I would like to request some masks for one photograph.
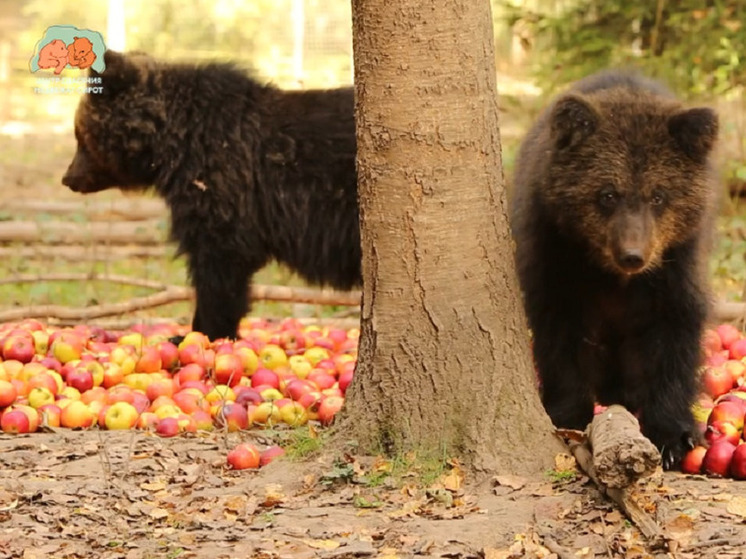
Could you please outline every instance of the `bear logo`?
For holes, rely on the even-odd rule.
[[[104,55],[106,48],[101,33],[88,29],[82,29],[72,26],[53,25],[49,27],[37,44],[34,55],[29,59],[29,68],[32,73],[47,69],[53,71],[55,75],[59,75],[66,68],[86,69],[90,68],[100,73],[105,70]]]
[[[74,37],[73,42],[67,47],[68,61],[71,66],[83,69],[89,68],[96,59],[96,56],[92,49],[93,47],[92,42],[88,39],[84,37]]]
[[[59,75],[68,63],[68,48],[62,40],[58,39],[54,39],[42,47],[40,51],[38,64],[41,69],[54,69],[54,73]]]

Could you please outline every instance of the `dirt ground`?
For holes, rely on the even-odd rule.
[[[225,468],[226,449],[238,441],[223,433],[165,439],[136,432],[63,431],[22,436],[0,436],[0,558],[223,558],[292,559],[369,557],[387,559],[416,557],[505,559],[515,557],[545,558],[656,557],[736,559],[746,557],[746,483],[670,473],[657,475],[636,491],[637,499],[653,516],[669,538],[669,549],[652,549],[634,526],[582,475],[565,482],[504,477],[473,485],[456,464],[425,488],[412,473],[374,485],[372,474],[382,469],[382,462],[371,459],[319,457],[298,461],[282,458],[259,470],[232,471]]]

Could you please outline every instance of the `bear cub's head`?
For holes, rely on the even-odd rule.
[[[710,108],[685,109],[677,101],[644,91],[619,88],[590,93],[569,93],[559,98],[549,112],[549,168],[539,195],[557,221],[560,230],[587,246],[597,264],[611,273],[628,276],[656,268],[661,264],[666,250],[694,238],[713,205],[712,171],[709,160],[718,132],[718,118]]]
[[[114,187],[125,189],[140,189],[150,187],[155,180],[157,143],[158,133],[166,123],[166,104],[156,84],[158,75],[153,61],[145,54],[122,54],[107,50],[104,57],[106,67],[102,74],[90,69],[90,76],[100,78],[100,83],[89,84],[93,90],[82,97],[75,116],[75,135],[77,142],[77,149],[73,159],[61,182],[75,192],[90,193]]]

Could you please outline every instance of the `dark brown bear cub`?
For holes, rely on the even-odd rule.
[[[711,232],[714,194],[710,156],[718,131],[717,115],[708,108],[685,109],[662,85],[633,74],[609,72],[587,77],[558,99],[540,116],[522,144],[516,165],[511,214],[518,272],[533,340],[534,356],[542,384],[542,400],[556,427],[583,429],[592,418],[594,400],[604,404],[618,403],[639,414],[643,431],[662,452],[665,468],[675,467],[691,443],[693,419],[690,409],[696,390],[696,372],[700,357],[700,337],[708,307],[703,248]]]
[[[179,65],[159,63],[142,54],[123,55],[109,51],[105,55],[106,68],[100,76],[103,93],[90,93],[81,100],[74,126],[79,148],[62,182],[76,192],[89,193],[109,188],[140,189],[153,186],[171,210],[171,235],[188,259],[190,278],[196,290],[196,309],[192,326],[212,338],[235,337],[240,319],[249,309],[248,284],[254,273],[273,258],[284,263],[311,282],[348,290],[361,281],[361,266],[355,162],[356,146],[352,89],[285,91],[261,84],[229,65]]]

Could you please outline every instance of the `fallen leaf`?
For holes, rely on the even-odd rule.
[[[339,547],[340,543],[334,540],[326,539],[304,539],[303,542],[310,547],[317,549],[329,550],[333,550]]]
[[[526,485],[526,479],[518,476],[506,475],[500,476],[495,476],[494,480],[496,485],[505,486],[515,490],[518,490],[522,488]]]
[[[727,512],[741,517],[742,518],[746,519],[746,497],[734,497],[728,504],[726,508]]]
[[[560,472],[573,470],[577,470],[577,464],[575,459],[572,455],[565,453],[560,453],[555,456],[555,470]]]
[[[145,490],[153,492],[157,491],[161,491],[167,487],[166,483],[156,481],[158,482],[145,482],[141,483],[139,487]]]
[[[461,489],[464,479],[464,474],[461,468],[455,465],[448,473],[442,476],[439,481],[442,483],[443,487],[449,491],[455,492]]]
[[[148,515],[152,518],[157,520],[166,518],[169,516],[169,512],[165,509],[157,507],[149,511]]]

